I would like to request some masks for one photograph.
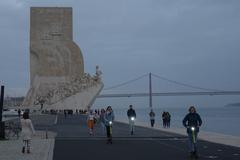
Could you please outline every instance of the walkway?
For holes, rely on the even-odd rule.
[[[54,141],[55,133],[51,132],[48,132],[48,139],[46,139],[46,133],[44,129],[44,131],[40,131],[36,130],[36,135],[32,137],[31,146],[31,153],[29,154],[25,153],[24,155],[21,151],[22,149],[22,138],[17,139],[17,136],[11,137],[10,136],[10,140],[1,140],[0,143],[0,160],[52,160],[53,149],[55,140]],[[31,118],[36,126],[46,126],[52,123],[55,117],[56,116],[48,115],[31,115]],[[19,119],[15,117],[14,121],[15,123],[19,123]],[[38,129],[38,127],[35,128]]]
[[[136,127],[136,134],[132,136],[128,134],[129,126],[123,123],[115,122],[113,128],[113,144],[106,144],[105,136],[102,133],[101,126],[97,125],[95,130],[96,132],[94,136],[88,135],[85,116],[76,115],[70,116],[65,119],[63,115],[59,115],[57,124],[51,127],[51,130],[58,133],[58,134],[55,140],[55,144],[53,160],[64,160],[66,159],[77,160],[82,158],[90,160],[101,159],[130,160],[134,159],[143,160],[151,158],[157,159],[178,160],[183,160],[188,159],[187,142],[187,137],[176,134],[141,127]],[[228,160],[240,160],[240,148],[223,145],[204,141],[199,141],[199,147],[200,159],[207,160],[207,159]]]

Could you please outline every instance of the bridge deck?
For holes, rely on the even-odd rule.
[[[200,96],[207,95],[211,96],[216,95],[214,96],[225,95],[240,95],[240,91],[211,91],[213,92],[207,91],[209,92],[170,92],[154,93],[150,94],[153,96]],[[149,96],[149,93],[120,93],[118,94],[101,94],[96,97],[99,98],[108,98],[125,97],[144,97]]]

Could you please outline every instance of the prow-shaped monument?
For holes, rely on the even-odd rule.
[[[73,40],[72,21],[72,8],[66,7],[31,7],[30,22],[30,88],[23,102],[23,107],[29,107],[40,106],[44,109],[87,109],[92,103],[103,88],[103,84],[101,78],[101,72],[97,65],[96,70],[96,75],[92,76],[88,73],[84,73],[84,66],[83,57],[79,47]]]

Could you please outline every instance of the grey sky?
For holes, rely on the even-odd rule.
[[[87,0],[1,0],[0,5],[0,46],[1,50],[0,65],[0,81],[5,85],[8,94],[24,95],[29,85],[29,6],[68,6],[73,7],[74,19],[74,40],[80,47],[83,53],[85,65],[85,72],[93,74],[97,63],[103,72],[105,86],[111,86],[150,72],[178,81],[207,88],[213,88],[225,90],[240,90],[240,72],[239,67],[240,63],[240,29],[240,0],[201,0],[197,1],[185,0]],[[160,80],[157,91],[177,90],[178,88]],[[145,83],[140,81],[135,91],[143,91],[148,88],[146,83],[142,89],[138,89]]]

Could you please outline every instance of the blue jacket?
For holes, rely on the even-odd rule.
[[[111,112],[108,113],[108,112],[105,113],[104,120],[106,126],[109,126],[109,122],[112,121],[113,122],[115,117],[114,116],[114,112],[113,111]]]
[[[200,126],[202,125],[202,121],[200,115],[197,113],[188,113],[184,118],[182,122],[185,127],[187,127],[189,126],[190,127],[192,126],[196,127],[196,132],[199,132],[199,126]],[[190,129],[188,128],[187,131],[189,134],[190,130]]]

